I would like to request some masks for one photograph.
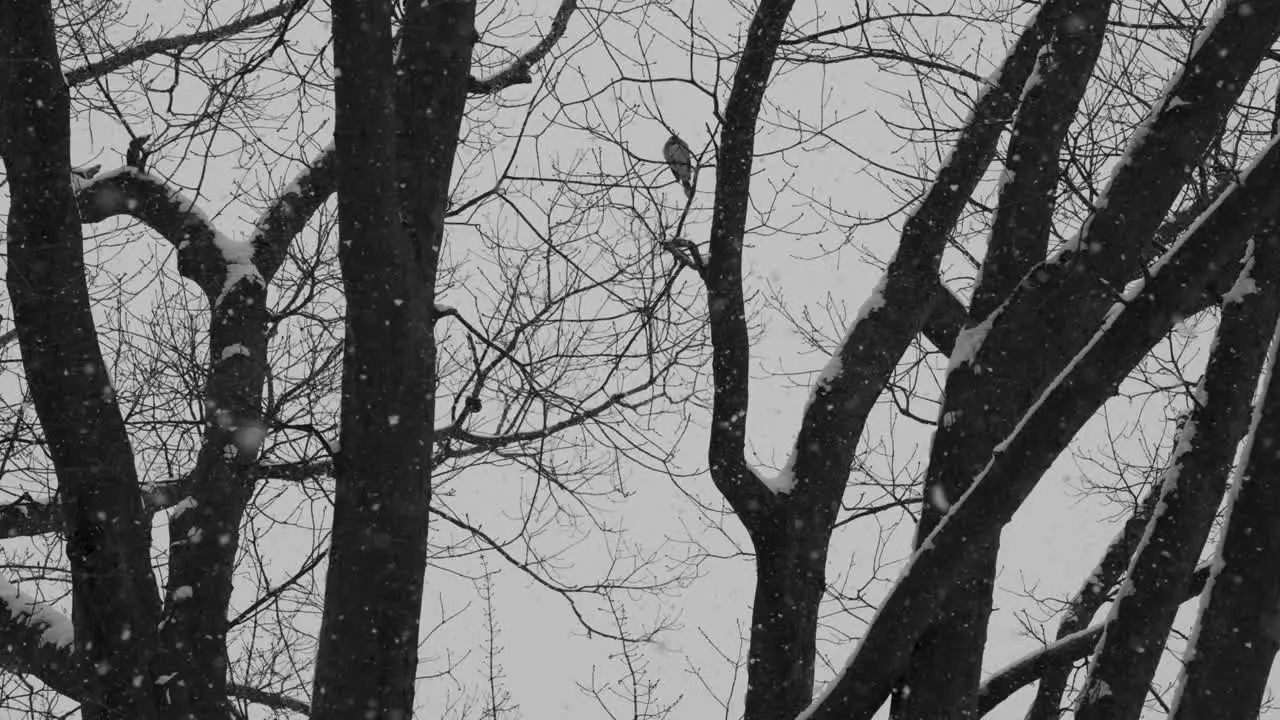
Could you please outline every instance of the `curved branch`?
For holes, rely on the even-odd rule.
[[[285,258],[289,244],[335,191],[337,186],[336,159],[334,146],[331,142],[309,165],[301,170],[257,220],[249,239],[254,249],[254,260],[264,277],[271,279]]]
[[[532,48],[519,56],[504,69],[485,79],[470,78],[468,93],[480,95],[493,93],[514,85],[532,83],[531,68],[543,60],[552,48],[563,36],[567,29],[568,23],[577,6],[577,0],[562,0],[559,9],[553,18],[551,28],[547,35]]]
[[[126,49],[114,55],[73,70],[65,74],[67,85],[74,86],[98,78],[157,54],[170,54],[195,45],[212,43],[282,16],[296,12],[306,5],[307,0],[290,0],[275,7],[205,31],[150,40]]]
[[[161,179],[128,166],[99,175],[91,181],[76,182],[76,200],[83,223],[98,222],[117,215],[129,215],[147,224],[173,245],[178,252],[178,268],[181,275],[197,283],[216,307],[231,289],[242,281],[263,284],[263,275],[255,264],[253,246],[242,240],[234,240],[218,232],[207,215],[198,208],[195,201],[169,186]]]
[[[794,0],[763,0],[754,14],[723,115],[724,120],[716,160],[715,204],[710,235],[710,255],[704,276],[708,298],[714,390],[709,448],[709,470],[715,485],[750,532],[757,533],[764,522],[763,514],[776,500],[745,461],[750,352],[742,277],[742,250],[749,203],[757,119],[774,62],[778,45]]]

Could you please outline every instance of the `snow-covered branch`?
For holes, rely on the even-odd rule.
[[[0,577],[0,666],[19,673],[32,675],[61,694],[80,699],[85,691],[85,677],[74,653],[74,633],[70,619],[55,608],[23,593],[4,577]]]
[[[124,167],[95,176],[92,180],[77,183],[76,199],[84,223],[98,222],[117,215],[130,215],[149,225],[177,249],[179,273],[198,284],[216,307],[231,289],[241,282],[263,284],[263,276],[254,263],[254,248],[250,242],[231,238],[221,233],[193,199],[170,187],[161,179],[129,167]]]

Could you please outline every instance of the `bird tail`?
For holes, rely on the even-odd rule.
[[[682,178],[681,183],[688,199],[692,199],[695,193],[695,188],[691,180]]]

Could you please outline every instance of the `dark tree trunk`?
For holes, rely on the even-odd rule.
[[[422,278],[400,217],[396,169],[395,82],[389,0],[337,0],[333,6],[340,257],[347,303],[341,434],[331,548],[317,661],[312,717],[318,720],[346,720],[353,717],[385,719],[412,717],[416,676],[418,627],[425,558],[432,436],[430,342],[431,319]]]
[[[406,8],[397,53],[392,57],[389,4],[346,1],[334,3],[335,64],[338,70],[336,143],[339,173],[340,255],[348,306],[340,456],[332,545],[312,716],[321,720],[353,717],[402,718],[412,716],[430,495],[435,352],[433,333],[434,282],[443,235],[451,172],[469,81],[470,58],[475,38],[473,0],[433,0]]]
[[[752,610],[745,720],[764,720],[795,717],[811,702],[814,682],[818,612],[825,588],[825,567],[830,531],[783,519],[756,543],[756,585]]]
[[[1189,106],[1158,101],[1146,133],[1135,137],[1125,165],[1121,166],[1077,239],[1054,260],[1022,278],[1002,308],[990,315],[976,351],[948,373],[942,422],[932,448],[925,492],[926,500],[947,508],[957,501],[1045,387],[1094,335],[1120,286],[1139,271],[1149,256],[1148,243],[1184,183],[1187,171],[1200,157],[1276,34],[1273,5],[1263,16],[1230,2],[1218,24],[1208,32],[1167,97],[1188,101]],[[914,656],[904,684],[925,689],[935,675],[963,673],[966,684],[976,677],[986,632],[976,631],[990,613],[990,579],[971,575],[995,568],[994,558],[975,558],[974,569],[957,578],[959,588],[930,629],[930,653]],[[975,715],[977,686],[951,687],[918,702],[912,718],[967,717]],[[1072,3],[1091,18],[1105,15],[1107,3]],[[1061,63],[1067,71],[1090,73],[1092,60]],[[984,543],[984,552],[997,553],[998,542]],[[956,667],[961,662],[975,667],[964,672]],[[1042,349],[1029,359],[1026,347]],[[1067,127],[1068,110],[1062,117],[1061,130]],[[926,524],[921,527],[921,539],[930,528]],[[930,511],[935,524],[940,513]]]
[[[1172,720],[1188,720],[1213,717],[1232,718],[1256,718],[1280,639],[1280,522],[1280,481],[1280,378],[1275,377],[1276,352],[1274,339],[1266,370],[1269,382],[1254,421],[1256,425],[1243,474],[1236,479],[1223,537],[1214,562],[1214,571],[1187,655],[1181,686],[1171,716]]]
[[[154,652],[159,605],[150,563],[150,518],[142,507],[130,444],[107,374],[90,309],[84,269],[83,240],[70,184],[68,89],[60,74],[51,7],[41,0],[5,0],[0,7],[0,149],[9,182],[8,279],[28,386],[47,439],[59,482],[73,583],[73,614],[77,652],[91,670],[84,717],[136,720],[158,717],[150,663]]]
[[[1251,403],[1280,311],[1280,239],[1272,226],[1257,236],[1245,270],[1257,289],[1240,299],[1226,303],[1196,406],[1179,434],[1169,468],[1162,477],[1158,509],[1112,607],[1105,634],[1090,668],[1076,716],[1081,720],[1139,717],[1164,649],[1165,642],[1220,503],[1238,444],[1248,429]]]
[[[158,674],[168,676],[163,688],[170,712],[191,719],[225,720],[231,711],[227,696],[227,612],[232,592],[242,517],[253,490],[251,470],[264,432],[260,426],[261,396],[267,364],[267,290],[264,282],[243,282],[223,295],[212,297],[209,366],[211,370],[206,390],[207,424],[203,443],[192,478],[191,507],[170,520],[170,557]]]
[[[1039,55],[1036,72],[1024,92],[1012,132],[1005,169],[1012,181],[1003,184],[983,269],[970,311],[970,333],[985,333],[984,322],[1014,290],[1027,272],[1045,257],[1051,229],[1060,150],[1097,59],[1110,6],[1109,0],[1074,0],[1049,9],[1053,35]],[[999,548],[996,538],[951,591],[942,618],[925,632],[895,693],[893,707],[894,720],[974,717]],[[925,500],[916,540],[922,542],[963,494],[986,461],[991,446],[1010,430],[1017,415],[988,406],[989,377],[978,378],[961,365],[953,380],[949,375],[941,425],[934,439],[924,490]],[[1011,409],[1030,405],[1032,386],[1009,395]]]

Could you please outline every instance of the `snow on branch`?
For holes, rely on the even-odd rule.
[[[285,258],[289,244],[314,214],[336,190],[336,155],[332,141],[303,169],[280,191],[275,200],[256,221],[249,241],[255,251],[258,267],[265,277],[272,278]]]
[[[40,632],[39,642],[61,648],[68,648],[73,645],[74,633],[70,619],[51,606],[21,592],[17,586],[0,575],[0,603],[8,612],[10,621],[24,622]]]
[[[128,215],[136,218],[155,230],[177,249],[179,273],[198,284],[216,307],[231,289],[242,282],[263,284],[263,276],[254,263],[254,249],[250,241],[231,238],[219,232],[210,219],[197,205],[195,200],[170,187],[161,179],[127,166],[95,176],[92,180],[77,183],[77,201],[83,222],[98,222],[117,215]]]
[[[70,619],[52,606],[23,593],[7,579],[0,577],[0,640],[0,662],[7,668],[20,673],[33,675],[58,692],[73,698],[82,697],[84,688],[84,677],[74,654],[74,633]]]

